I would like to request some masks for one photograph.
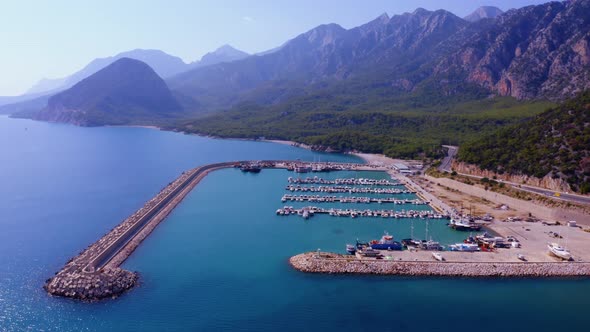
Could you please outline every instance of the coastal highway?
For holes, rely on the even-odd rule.
[[[447,156],[443,158],[443,159],[440,166],[439,167],[439,171],[444,172],[451,172],[451,167],[452,161],[458,150],[458,146],[443,145],[444,148],[447,148]]]
[[[511,186],[516,189],[546,196],[555,199],[577,203],[581,204],[590,205],[590,196],[579,195],[563,192],[557,192],[553,190],[515,183],[501,180],[497,180],[498,182],[502,182]],[[447,148],[447,156],[442,161],[438,169],[442,172],[452,172],[451,167],[452,161],[458,150],[458,146],[443,145],[444,148]],[[481,179],[484,177],[461,173],[458,174],[476,179]]]
[[[575,194],[560,192],[556,192],[551,190],[525,185],[520,185],[513,183],[509,183],[516,189],[530,192],[547,196],[556,199],[561,199],[561,200],[590,205],[590,196],[579,195]],[[503,180],[498,182],[504,182]]]

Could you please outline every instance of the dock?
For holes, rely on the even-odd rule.
[[[348,217],[352,218],[363,217],[375,217],[399,219],[404,218],[439,219],[448,219],[448,216],[430,211],[403,210],[399,211],[391,210],[349,209],[321,208],[310,206],[297,209],[286,205],[285,207],[277,209],[276,214],[283,216],[300,216],[306,219],[317,214],[325,214],[336,217]]]
[[[415,194],[415,191],[405,189],[379,188],[354,187],[346,186],[317,186],[319,187],[311,186],[289,185],[284,188],[289,191],[294,192],[335,193],[351,193],[374,194],[386,194],[390,195],[407,194]]]
[[[352,178],[341,178],[332,180],[328,180],[317,177],[295,178],[289,177],[287,182],[294,184],[311,184],[334,185],[353,185],[376,186],[404,186],[404,184],[400,182],[394,182],[384,179],[374,179]]]
[[[408,199],[402,200],[391,198],[358,197],[336,196],[303,195],[293,195],[285,194],[281,199],[282,202],[292,201],[305,202],[328,203],[363,203],[367,204],[372,203],[376,203],[380,204],[385,203],[390,203],[398,205],[406,204],[417,205],[426,205],[429,203],[426,201],[417,199],[413,200]]]

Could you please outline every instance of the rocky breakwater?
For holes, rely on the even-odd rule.
[[[524,262],[520,263],[502,262],[446,262],[424,261],[398,261],[359,259],[349,256],[327,253],[322,253],[319,258],[315,252],[310,252],[291,257],[289,261],[294,268],[303,272],[337,274],[369,274],[415,276],[440,276],[463,277],[533,277],[537,278],[548,277],[590,277],[590,263],[578,262]]]
[[[91,301],[118,296],[133,287],[138,282],[138,274],[118,267],[132,252],[127,246],[133,246],[133,250],[138,244],[137,237],[142,234],[141,240],[148,235],[145,231],[146,225],[151,225],[150,230],[170,212],[200,179],[210,171],[227,165],[208,165],[185,172],[178,178],[169,184],[137,211],[96,242],[91,245],[75,257],[68,261],[64,267],[45,283],[44,288],[49,294]]]

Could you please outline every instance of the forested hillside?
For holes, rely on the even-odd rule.
[[[482,168],[500,173],[523,174],[541,178],[548,175],[554,178],[560,178],[568,182],[573,190],[583,193],[590,193],[590,92],[585,92],[578,97],[540,114],[532,119],[518,123],[502,129],[493,134],[482,137],[462,146],[459,152],[459,160],[477,165]]]

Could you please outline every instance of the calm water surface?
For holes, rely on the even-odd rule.
[[[246,159],[313,159],[360,162],[355,157],[316,153],[283,145],[243,141],[217,140],[140,128],[83,128],[0,117],[0,330],[93,331],[227,330],[250,331],[376,331],[451,331],[473,329],[480,331],[519,330],[555,331],[560,330],[586,331],[585,315],[590,305],[590,280],[485,280],[313,275],[300,273],[290,268],[286,260],[293,254],[318,249],[342,252],[346,243],[377,238],[386,230],[399,239],[410,235],[412,224],[416,237],[425,234],[425,221],[339,218],[319,215],[305,222],[301,218],[276,216],[289,172],[282,170],[265,170],[259,174],[244,174],[232,168],[211,173],[154,232],[124,264],[124,268],[141,272],[141,285],[119,299],[90,304],[46,296],[41,285],[72,256],[93,242],[139,207],[184,170],[211,162]],[[444,243],[459,241],[465,234],[451,232],[442,222],[431,221],[428,226],[430,236]],[[385,177],[379,172],[342,172],[325,175],[330,178],[348,176]]]

